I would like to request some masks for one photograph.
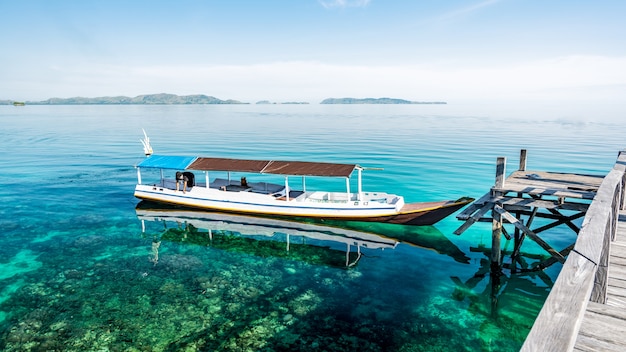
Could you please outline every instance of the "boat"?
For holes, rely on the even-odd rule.
[[[137,179],[134,196],[139,199],[192,208],[234,213],[293,218],[310,218],[326,220],[362,221],[412,225],[432,225],[472,202],[473,198],[465,197],[453,200],[413,203],[406,203],[403,196],[382,192],[364,191],[362,185],[362,171],[369,169],[356,164],[301,161],[259,160],[196,156],[155,155],[145,130],[143,142],[145,158],[136,165]],[[306,177],[345,179],[345,191],[332,191],[310,190],[306,187]],[[142,172],[146,170],[161,170],[152,174],[156,180],[145,182]],[[291,188],[290,177],[301,177],[300,188]],[[351,190],[351,177],[355,172],[357,176],[356,192]],[[267,176],[273,176],[272,183],[262,179]],[[245,175],[240,177],[231,177],[233,173]],[[282,177],[284,182],[277,182],[275,177]]]
[[[349,229],[275,219],[263,218],[244,215],[161,206],[143,200],[136,206],[136,214],[141,223],[143,235],[153,234],[155,241],[183,242],[228,251],[239,251],[254,255],[280,257],[337,267],[349,268],[355,266],[361,259],[365,250],[394,250],[400,241],[378,235]],[[154,252],[152,260],[158,262],[158,252]],[[156,222],[160,226],[150,226],[149,222]],[[159,233],[155,232],[154,228],[159,228]]]

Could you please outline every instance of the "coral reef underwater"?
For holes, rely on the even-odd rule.
[[[12,257],[22,254],[24,271],[0,279],[0,348],[4,351],[277,351],[285,350],[328,351],[434,351],[517,350],[534,317],[518,317],[504,314],[494,317],[489,314],[487,296],[471,290],[459,292],[452,281],[448,287],[429,288],[428,272],[411,264],[397,270],[417,249],[405,245],[390,251],[362,249],[364,258],[356,265],[346,266],[346,249],[329,245],[309,245],[309,240],[294,237],[288,251],[283,241],[259,237],[245,237],[232,232],[209,233],[181,228],[138,235],[122,225],[118,228],[84,230],[80,236],[54,236],[38,241],[27,254],[14,250],[4,253]],[[520,305],[541,303],[520,301]]]

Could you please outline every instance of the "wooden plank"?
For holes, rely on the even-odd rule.
[[[503,188],[505,183],[506,163],[506,158],[504,157],[498,157],[497,160],[496,167],[496,171],[495,188]]]
[[[521,231],[529,237],[549,253],[553,257],[560,261],[561,263],[565,263],[565,258],[557,251],[548,244],[519,220],[499,206],[495,204],[494,209],[495,211],[503,216],[508,222],[512,224]]]
[[[579,335],[574,348],[573,351],[582,352],[619,352],[623,352],[624,347],[589,336]]]
[[[588,298],[591,292],[593,280],[595,273],[595,266],[591,261],[575,252],[571,252],[542,308],[521,349],[526,352],[545,351],[567,351],[572,349],[575,343],[580,323],[588,303]]]
[[[626,259],[626,246],[620,244],[615,241],[614,241],[611,246],[611,253],[612,257],[617,258],[621,258]]]
[[[525,149],[521,149],[520,152],[520,156],[519,171],[524,171],[526,170],[527,162],[527,150]]]
[[[476,222],[480,220],[487,212],[493,208],[493,204],[491,203],[486,203],[479,211],[474,214],[462,225],[456,230],[453,233],[457,235],[460,235],[472,225]]]
[[[622,320],[622,324],[626,324],[626,311],[624,310],[616,309],[612,307],[603,304],[599,304],[594,302],[590,302],[587,307],[587,311],[596,313],[615,318],[616,319]]]
[[[497,202],[506,206],[506,208],[510,207],[515,206],[526,208],[529,210],[535,207],[539,208],[552,209],[556,209],[576,211],[583,212],[587,210],[590,204],[586,203],[563,202],[562,204],[556,203],[552,200],[545,200],[541,199],[527,198],[505,196],[503,197],[497,197],[493,199],[493,202]]]
[[[544,185],[541,186],[516,184],[507,182],[506,187],[500,188],[494,188],[493,191],[501,192],[503,194],[511,192],[524,193],[541,196],[549,196],[579,199],[587,199],[592,200],[597,193],[593,191],[579,191],[562,189],[555,187],[551,187]]]
[[[611,253],[610,262],[611,266],[620,267],[618,266],[625,267],[626,267],[626,258],[617,256],[615,256],[612,254]]]
[[[622,178],[612,170],[606,177],[597,193],[596,199],[592,203],[589,208],[584,219],[581,230],[577,238],[576,245],[574,250],[585,256],[595,263],[599,263],[603,248],[604,243],[603,239],[609,223],[611,215],[611,206],[613,202],[617,182]]]
[[[487,193],[477,200],[468,206],[457,215],[457,219],[462,220],[466,220],[477,210],[482,208],[485,203],[490,202],[491,197],[491,193]]]
[[[626,150],[623,150],[618,152],[618,156],[616,164],[614,166],[615,169],[620,170],[623,172],[626,170]]]
[[[615,307],[619,309],[626,309],[626,299],[623,298],[618,296],[608,296],[607,299],[606,305],[609,306]]]
[[[501,257],[501,236],[503,227],[501,214],[494,209],[499,206],[496,205],[493,210],[492,215],[492,235],[491,258],[491,266],[492,270],[500,267]]]
[[[599,313],[592,308],[587,311],[580,328],[580,334],[588,336],[594,336],[607,342],[626,346],[626,325],[624,319],[613,315]],[[617,311],[620,309],[613,308],[613,310]],[[595,303],[590,302],[590,306]]]
[[[623,351],[626,344],[626,315],[624,311],[601,304],[590,302],[580,328],[579,335],[576,343],[576,347],[583,350],[608,351]]]
[[[557,216],[557,220],[549,224],[540,227],[533,230],[535,233],[539,233],[560,225],[564,224],[568,226],[575,234],[579,234],[580,230],[577,226],[572,223],[571,221],[585,216],[585,213],[579,213],[569,216],[565,216],[563,215]],[[547,218],[549,217],[541,215],[541,217]]]
[[[573,189],[583,190],[586,189],[598,189],[604,179],[604,175],[596,175],[572,173],[567,173],[543,171],[527,171],[515,171],[507,178],[506,183],[529,184],[549,184],[556,185],[556,188],[563,188],[563,184]]]
[[[620,212],[616,238],[611,245],[610,262],[607,293],[609,293],[607,300],[607,305],[614,307],[619,307],[626,311],[626,300],[624,297],[626,289],[626,222],[625,211]],[[626,157],[626,153],[620,153],[620,157]],[[618,293],[620,295],[614,295],[614,293]]]
[[[626,280],[626,267],[618,265],[611,265],[609,271],[609,276],[615,279]]]
[[[606,303],[607,295],[607,290],[608,270],[611,239],[611,230],[605,230],[605,233],[602,239],[602,247],[597,269],[594,281],[594,287],[591,294],[590,299],[593,302],[602,303],[602,304]],[[608,224],[617,224],[612,220],[615,220],[615,215],[608,216]],[[618,205],[614,202],[610,206],[609,211],[613,212]]]
[[[617,287],[613,286],[609,286],[607,289],[608,292],[612,297],[617,298],[621,298],[625,300],[626,300],[626,288]]]
[[[626,288],[626,280],[621,279],[617,279],[613,277],[609,274],[608,285],[609,286],[617,287]],[[609,272],[610,274],[612,270],[612,267]]]
[[[535,268],[539,270],[542,270],[552,265],[557,262],[558,262],[558,259],[551,257],[541,262],[534,267]],[[575,243],[572,243],[571,245],[565,248],[559,252],[563,257],[566,257],[571,251],[574,247]]]

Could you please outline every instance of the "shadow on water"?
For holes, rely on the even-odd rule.
[[[345,222],[329,220],[320,222],[328,226],[342,227],[352,229],[359,231],[370,232],[378,234],[381,236],[391,238],[408,245],[421,248],[435,251],[437,253],[451,257],[457,262],[466,264],[470,263],[470,258],[441,232],[436,226],[409,226],[393,224],[358,222]]]

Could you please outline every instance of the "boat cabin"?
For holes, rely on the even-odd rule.
[[[269,194],[280,200],[292,200],[302,196],[308,200],[322,202],[346,202],[363,200],[374,195],[362,193],[362,172],[363,168],[356,164],[346,164],[294,161],[255,160],[224,158],[152,155],[137,165],[138,185],[142,184],[142,169],[161,169],[159,187],[171,189],[176,189],[176,182],[173,171],[185,170],[184,174],[188,176],[187,189],[194,187],[202,187],[231,192],[247,192]],[[333,177],[345,178],[346,192],[324,192],[320,191],[306,192],[306,176]],[[231,172],[276,175],[284,176],[284,184],[265,182],[249,182],[246,176],[239,179],[231,179]],[[289,176],[302,176],[302,190],[296,190],[289,188]],[[350,175],[357,169],[357,193],[352,193],[350,187]],[[218,173],[226,173],[226,178],[218,177],[211,179],[211,174]],[[381,202],[387,202],[386,195],[377,194],[373,197],[382,196]],[[191,171],[204,172],[204,177],[195,175]]]

